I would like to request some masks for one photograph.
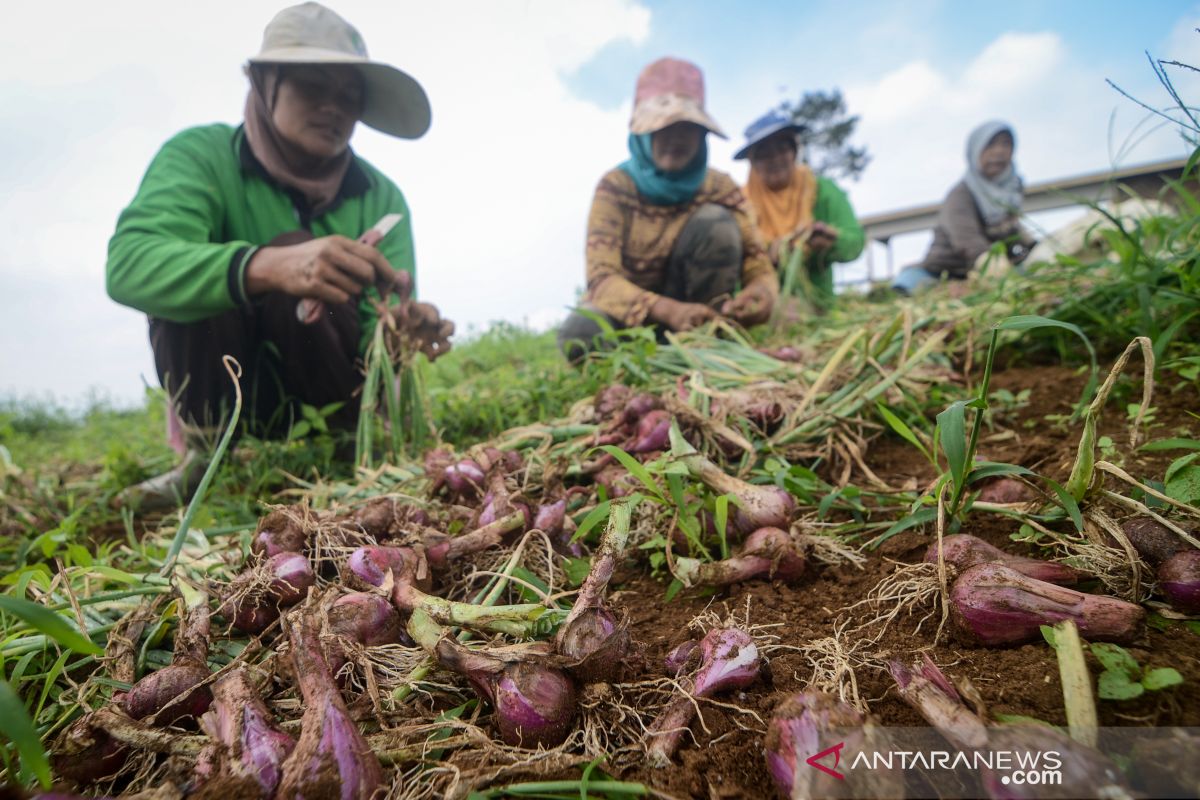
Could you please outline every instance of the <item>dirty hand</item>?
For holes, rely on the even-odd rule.
[[[449,340],[456,328],[452,321],[442,319],[437,308],[431,304],[413,301],[406,301],[390,308],[390,312],[399,330],[417,342],[420,350],[431,362],[450,350],[452,345]],[[411,280],[407,290],[400,288],[398,292],[404,299],[411,291]]]
[[[747,286],[735,297],[725,302],[721,309],[721,313],[748,327],[767,321],[771,314],[773,307],[773,300],[772,295],[766,284],[761,281],[757,281]]]
[[[650,319],[673,331],[686,331],[691,330],[716,317],[718,313],[707,306],[697,303],[688,303],[665,297],[659,297],[650,309]]]
[[[280,237],[255,252],[246,269],[245,284],[248,294],[255,295],[273,291],[280,291],[292,296],[312,298],[339,305],[360,294],[368,285],[392,286],[397,278],[397,273],[378,249],[338,235],[328,236],[290,244],[303,237],[304,231]]]
[[[823,252],[829,249],[836,243],[838,236],[838,230],[834,227],[822,222],[818,221],[813,223],[807,243],[810,252]]]

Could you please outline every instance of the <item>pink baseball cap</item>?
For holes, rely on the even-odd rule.
[[[677,122],[692,122],[723,138],[728,138],[704,108],[705,95],[703,74],[695,64],[679,59],[667,57],[658,60],[645,67],[640,74],[636,86],[634,106],[629,128],[633,134],[653,133]]]

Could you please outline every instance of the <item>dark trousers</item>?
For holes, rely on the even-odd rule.
[[[684,302],[708,304],[731,296],[738,287],[741,274],[743,249],[740,230],[731,212],[726,207],[709,203],[701,206],[692,213],[673,245],[662,286],[652,290],[663,296]],[[561,325],[557,338],[560,349],[571,361],[577,361],[597,345],[603,329],[597,321],[575,310]],[[614,329],[624,328],[624,324],[587,303],[583,303],[583,309],[608,321]]]
[[[149,334],[160,383],[171,396],[184,424],[209,430],[223,424],[234,404],[234,387],[221,359],[225,354],[235,357],[242,366],[243,428],[256,436],[273,437],[285,435],[301,404],[319,407],[340,401],[345,405],[326,420],[334,427],[353,430],[358,414],[358,399],[352,396],[363,380],[358,361],[359,326],[357,301],[325,306],[325,313],[313,324],[305,325],[297,319],[298,298],[279,293],[270,293],[257,298],[250,306],[232,310],[198,322],[181,323],[150,317]]]

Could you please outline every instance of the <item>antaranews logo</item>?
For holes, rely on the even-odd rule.
[[[892,770],[954,771],[962,769],[978,772],[986,770],[997,774],[1003,785],[1062,785],[1062,754],[1055,750],[1036,751],[1026,750],[949,751],[941,750],[913,750],[867,751],[857,752],[847,768],[852,772],[858,768]],[[809,763],[827,772],[834,773],[812,761],[835,749],[829,749],[812,757]]]
[[[840,742],[805,759],[807,764],[840,780],[844,780],[845,776],[836,770],[840,762],[840,754],[845,745],[845,742]],[[820,759],[827,757],[832,754],[834,758],[832,767],[828,767],[823,764],[819,763]]]

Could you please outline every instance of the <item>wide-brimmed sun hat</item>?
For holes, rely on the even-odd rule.
[[[723,138],[728,138],[704,108],[705,95],[703,74],[700,69],[690,62],[673,58],[662,58],[644,68],[637,81],[633,111],[630,123],[630,131],[635,134],[653,133],[678,122],[694,123]]]
[[[775,109],[762,116],[745,129],[746,143],[732,156],[736,160],[748,158],[751,150],[759,143],[779,132],[790,131],[796,136],[806,130],[804,126],[794,122],[791,116]]]
[[[402,138],[417,139],[428,130],[431,118],[429,101],[421,85],[410,75],[390,65],[370,60],[363,38],[357,30],[333,11],[315,2],[308,2],[281,10],[265,28],[260,52],[249,60],[249,65],[346,65],[355,67],[363,77],[365,89],[362,123],[381,132]]]

